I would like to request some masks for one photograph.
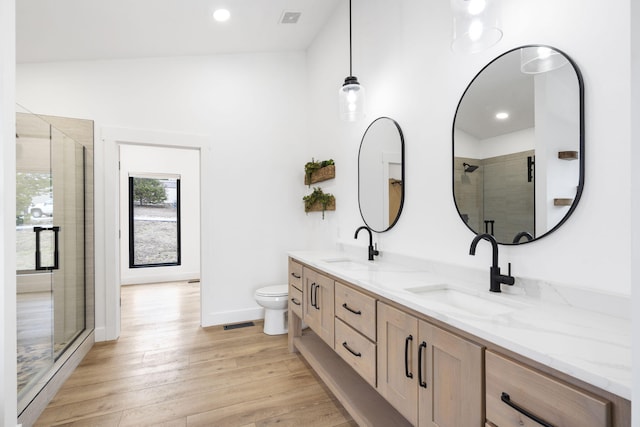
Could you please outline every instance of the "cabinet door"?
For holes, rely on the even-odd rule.
[[[429,427],[484,426],[483,396],[482,379],[483,375],[482,360],[482,347],[423,321],[419,321],[419,339],[416,345],[420,353],[418,357],[421,364],[418,369],[419,409],[419,427]]]
[[[384,303],[378,301],[378,328],[377,332],[378,340],[378,391],[406,418],[414,425],[417,425],[418,415],[417,359],[418,339],[418,319]]]
[[[328,344],[333,348],[334,346],[334,281],[312,269],[304,268],[303,272],[304,286],[303,297],[304,301],[303,306],[303,314],[305,323]]]

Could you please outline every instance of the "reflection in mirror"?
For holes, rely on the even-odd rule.
[[[397,122],[387,117],[380,117],[373,121],[364,133],[361,143],[358,160],[359,172],[358,178],[359,204],[361,215],[366,225],[372,230],[378,232],[387,231],[395,225],[401,213],[404,200],[404,141],[401,129]]]
[[[453,125],[453,185],[454,199],[461,218],[474,233],[491,233],[500,244],[517,244],[535,240],[553,231],[561,225],[575,209],[581,194],[584,180],[584,156],[583,86],[581,74],[572,60],[558,50],[544,46],[527,46],[509,51],[494,60],[480,71],[468,86],[459,103]]]

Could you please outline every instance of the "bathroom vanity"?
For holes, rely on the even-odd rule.
[[[450,274],[455,270],[413,263],[370,262],[340,253],[314,252],[291,252],[289,257],[289,347],[303,356],[359,424],[365,426],[556,426],[630,426],[631,370],[630,321],[602,311],[592,310],[578,291],[526,284],[499,294],[490,294],[486,288],[486,272],[478,273],[480,281],[469,280],[470,276]],[[620,307],[614,296],[596,296],[603,306]]]

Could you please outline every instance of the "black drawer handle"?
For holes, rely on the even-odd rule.
[[[409,344],[413,339],[412,335],[409,335],[405,340],[405,352],[404,356],[405,360],[405,374],[407,378],[413,378],[413,374],[409,371],[408,354],[409,356]]]
[[[427,344],[424,340],[420,345],[419,347],[418,356],[418,375],[419,385],[424,388],[427,388],[427,382],[423,380],[423,368],[422,370],[423,362],[422,363],[423,348],[426,354]]]
[[[502,392],[501,397],[502,402],[503,402],[512,408],[534,421],[539,424],[545,427],[554,427],[553,425],[547,422],[521,407],[520,407],[511,401],[508,393]]]
[[[291,275],[292,276],[297,279],[299,279],[302,277],[294,272],[292,272]]]
[[[320,285],[316,285],[314,292],[315,294],[315,299],[314,297],[315,303],[315,308],[318,310],[320,310],[320,307],[318,303],[318,291],[320,287]]]
[[[300,306],[301,304],[302,303],[295,298],[291,298],[292,303],[294,303],[296,305]]]
[[[310,303],[312,307],[316,307],[315,298],[316,294],[315,292],[316,284],[315,282],[311,284],[311,291],[309,297]]]
[[[356,352],[349,347],[346,341],[342,343],[342,346],[346,349],[352,354],[357,357],[361,357],[362,356],[360,352]]]
[[[351,308],[345,303],[343,303],[342,306],[344,308],[348,311],[356,315],[360,315],[363,313],[359,310],[357,310],[357,311]]]

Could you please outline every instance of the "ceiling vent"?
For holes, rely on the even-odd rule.
[[[296,24],[301,16],[301,12],[285,11],[282,14],[280,21],[281,24]]]

